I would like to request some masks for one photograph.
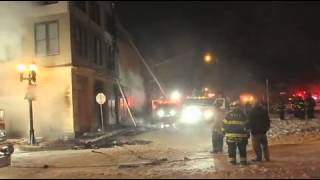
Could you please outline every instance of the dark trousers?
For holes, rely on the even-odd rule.
[[[237,148],[238,149],[240,156],[240,162],[242,163],[246,163],[247,161],[247,141],[240,141],[238,142],[227,142],[228,146],[229,162],[234,163],[236,163]]]
[[[262,153],[263,153],[265,160],[269,161],[270,160],[270,156],[269,152],[268,143],[267,135],[265,134],[254,134],[256,135],[252,135],[252,143],[254,151],[256,155],[256,159],[260,161],[262,160]]]
[[[213,151],[214,153],[223,152],[223,140],[224,136],[221,132],[213,131],[212,134],[212,143]]]
[[[295,109],[294,112],[294,117],[298,118],[299,117],[299,113],[298,109]]]
[[[308,108],[307,111],[307,115],[308,119],[310,119],[314,118],[314,108]]]
[[[284,110],[280,110],[279,114],[280,116],[280,120],[285,120],[285,111]]]
[[[305,110],[304,109],[300,109],[299,112],[299,118],[302,120],[306,119],[305,118]]]

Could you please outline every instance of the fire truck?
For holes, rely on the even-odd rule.
[[[290,98],[291,102],[290,100],[290,103],[293,104],[292,100],[299,98],[303,100],[305,100],[307,97],[308,96],[306,91],[297,91],[291,94],[293,95]],[[315,101],[318,107],[320,104],[320,92],[311,92],[311,95],[312,97]]]
[[[175,127],[176,121],[178,119],[180,112],[181,105],[181,101],[176,100],[171,98],[167,98],[161,97],[161,98],[154,100],[152,100],[152,108],[153,124],[158,125],[162,128]]]
[[[208,96],[199,96],[187,97],[183,104],[180,117],[179,118],[179,125],[205,125],[209,124],[214,120],[215,116],[215,109],[217,108],[222,109],[226,109],[226,102],[225,98],[207,95]]]
[[[287,111],[290,113],[294,112],[298,107],[297,106],[297,101],[304,101],[307,97],[307,91],[305,90],[295,90],[297,91],[289,92],[280,92],[280,97],[284,100],[285,104],[286,111]],[[316,109],[318,109],[320,105],[320,92],[316,91],[313,91],[312,90],[311,95],[316,102],[317,104]]]

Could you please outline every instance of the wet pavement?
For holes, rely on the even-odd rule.
[[[286,144],[282,142],[272,146],[270,150],[272,157],[272,161],[267,163],[251,163],[247,166],[233,166],[227,163],[227,153],[215,155],[210,154],[211,148],[211,136],[210,129],[206,128],[202,128],[196,129],[192,129],[178,130],[166,129],[150,131],[140,134],[118,137],[111,148],[84,149],[79,150],[50,151],[15,153],[12,157],[12,166],[0,169],[0,177],[3,178],[311,178],[320,177],[320,142],[315,139],[312,141],[308,141],[310,135],[312,137],[318,134],[310,132],[306,133],[304,137],[305,141],[294,141],[296,134],[286,135],[286,138],[292,140],[291,144]],[[249,160],[252,156],[252,152],[249,149]]]

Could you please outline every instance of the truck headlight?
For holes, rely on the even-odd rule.
[[[188,107],[183,110],[183,112],[181,122],[186,123],[193,124],[198,122],[201,118],[202,114],[200,109],[196,107],[191,107],[193,106],[189,107]]]
[[[175,110],[171,110],[170,113],[171,116],[173,116],[177,113],[176,112]]]
[[[213,117],[214,114],[212,110],[206,110],[204,113],[204,117],[205,119],[209,119]]]
[[[162,109],[158,111],[157,114],[159,117],[163,117],[165,114],[164,109],[163,111]]]

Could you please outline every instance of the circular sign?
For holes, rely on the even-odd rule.
[[[101,105],[105,103],[106,101],[106,96],[102,93],[98,93],[100,94],[97,94],[96,98],[96,102]]]

